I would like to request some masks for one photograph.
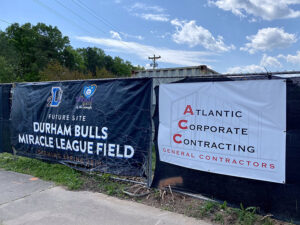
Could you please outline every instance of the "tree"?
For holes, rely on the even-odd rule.
[[[39,80],[39,71],[43,69],[51,60],[57,60],[62,61],[62,54],[65,48],[69,45],[69,41],[68,37],[62,36],[62,34],[57,27],[48,26],[42,23],[38,23],[36,26],[32,26],[29,22],[21,26],[17,23],[10,25],[6,30],[6,36],[19,54],[20,65],[23,69],[19,75],[22,80],[29,81]]]
[[[117,77],[115,76],[110,72],[105,69],[105,67],[104,67],[100,69],[98,67],[96,70],[96,74],[95,78],[101,78],[99,79],[108,78],[113,78]]]
[[[112,57],[108,55],[107,55],[104,57],[105,65],[106,70],[112,72],[113,70],[114,61]]]
[[[3,82],[11,82],[15,79],[16,79],[18,72],[20,69],[20,67],[18,67],[19,63],[19,55],[14,46],[9,43],[9,39],[5,36],[5,33],[0,31],[0,50],[1,66],[0,68],[1,72],[1,76],[0,81]],[[5,76],[6,78],[3,77]]]
[[[62,57],[62,63],[63,65],[71,70],[77,70],[81,72],[83,72],[87,69],[86,68],[84,64],[84,60],[81,54],[70,46],[68,46],[63,50]]]
[[[127,77],[131,75],[132,66],[131,65],[129,61],[124,62],[124,60],[119,57],[115,57],[114,60],[114,62],[112,70],[113,74],[120,77]]]
[[[85,74],[79,71],[72,71],[69,69],[61,65],[60,62],[56,61],[53,61],[48,64],[41,73],[41,80],[44,81],[51,81],[70,80],[75,80],[92,79],[93,77],[91,73],[89,73]]]
[[[135,68],[129,61],[125,61],[119,57],[113,58],[105,53],[101,48],[93,47],[74,49],[70,44],[69,38],[61,33],[57,27],[40,23],[33,25],[26,23],[20,26],[17,22],[9,26],[4,32],[0,31],[0,46],[1,68],[0,81],[4,82],[17,81],[27,81],[79,79],[102,78],[118,77],[131,76],[131,71]]]
[[[13,66],[8,63],[6,59],[2,56],[0,56],[0,82],[3,83],[9,83],[15,81],[16,79]]]
[[[84,48],[78,49],[78,51],[82,56],[84,60],[85,65],[87,70],[91,72],[95,77],[97,68],[101,68],[104,67],[105,63],[104,62],[105,54],[103,50],[95,47],[93,48],[87,47],[89,48]]]

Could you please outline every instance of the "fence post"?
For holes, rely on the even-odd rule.
[[[151,127],[151,135],[149,145],[149,150],[148,155],[149,153],[148,162],[148,166],[147,171],[148,169],[147,176],[147,186],[149,189],[152,183],[152,152],[153,142],[152,138],[154,137],[153,132],[152,114],[153,110],[153,78],[151,78],[151,86],[150,103],[150,109]]]

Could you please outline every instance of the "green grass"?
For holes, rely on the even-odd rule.
[[[80,176],[80,172],[74,170],[70,168],[63,165],[57,164],[52,164],[44,162],[39,160],[22,157],[18,157],[15,160],[12,155],[7,153],[2,153],[0,156],[0,168],[11,171],[27,174],[37,177],[47,181],[52,181],[58,185],[62,185],[67,187],[68,189],[73,190],[79,189],[82,186],[83,182]]]
[[[215,214],[214,222],[215,221],[221,224],[224,224],[224,216],[222,214],[219,213]]]
[[[152,152],[152,171],[154,174],[156,163],[156,155],[155,148],[153,145]]]
[[[242,204],[240,204],[240,209],[232,209],[233,212],[237,214],[238,219],[238,223],[240,224],[247,225],[251,225],[255,223],[256,222],[258,217],[256,213],[256,207],[252,207],[244,208]]]
[[[105,193],[111,196],[124,197],[124,195],[123,191],[126,186],[124,183],[116,182],[111,180],[111,175],[109,174],[103,174],[102,176],[98,177],[98,187],[100,190],[100,192]]]
[[[94,174],[85,174],[60,164],[53,164],[34,159],[22,157],[18,157],[15,159],[11,154],[3,153],[0,156],[0,168],[8,170],[31,175],[45,180],[54,182],[58,185],[62,185],[71,190],[76,190],[80,189],[96,191],[124,199],[131,198],[124,194],[123,190],[130,187],[131,184],[117,181],[111,179],[111,175],[107,174],[102,174],[102,176]],[[244,208],[241,203],[240,208],[234,208],[228,207],[226,201],[222,204],[209,201],[199,203],[196,202],[186,206],[184,213],[185,215],[197,218],[210,218],[214,223],[223,224],[228,222],[228,218],[232,218],[232,222],[236,224],[250,225],[254,224],[269,225],[275,224],[269,217],[263,219],[256,214],[256,208],[252,207]],[[153,197],[158,201],[161,201],[160,193],[159,190],[154,189],[152,193]],[[171,205],[166,204],[159,206],[163,209],[171,211],[174,211]]]
[[[209,214],[213,213],[217,210],[219,209],[219,204],[215,202],[207,201],[200,207],[200,213],[201,217],[204,217],[208,215]]]

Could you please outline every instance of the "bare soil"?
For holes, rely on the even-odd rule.
[[[292,224],[286,222],[277,220],[271,217],[273,215],[261,215],[257,214],[257,210],[253,207],[245,209],[241,208],[234,208],[227,206],[226,202],[222,204],[212,201],[208,201],[188,196],[184,194],[175,192],[169,187],[163,190],[149,189],[143,185],[139,184],[134,184],[127,182],[117,181],[108,176],[103,176],[101,177],[93,175],[89,176],[85,175],[81,178],[84,180],[81,190],[85,190],[104,193],[123,199],[134,201],[147,205],[158,208],[186,215],[187,216],[192,217],[210,222],[214,224],[244,224],[251,225],[249,224],[280,225]]]

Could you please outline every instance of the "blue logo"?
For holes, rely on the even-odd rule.
[[[60,105],[62,97],[63,92],[61,88],[62,87],[52,87],[52,88],[51,92],[52,96],[48,98],[48,105],[51,107],[58,107]]]
[[[83,96],[87,99],[91,98],[94,94],[96,90],[97,86],[96,84],[93,84],[89,86],[84,86],[83,92]]]
[[[76,102],[77,104],[76,108],[81,109],[92,109],[92,104],[93,100],[92,96],[94,95],[97,88],[97,85],[95,84],[93,84],[89,86],[84,86],[82,92],[82,94],[76,98]]]

